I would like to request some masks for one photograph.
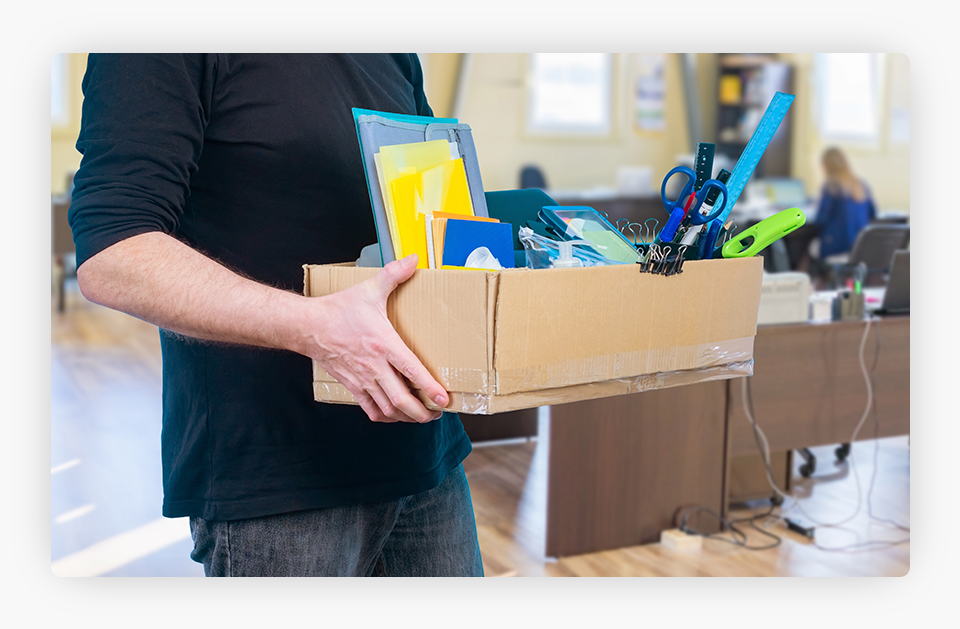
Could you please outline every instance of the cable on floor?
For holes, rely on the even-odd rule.
[[[857,486],[857,507],[853,514],[839,522],[831,523],[819,522],[804,511],[798,498],[787,494],[776,485],[770,464],[769,444],[765,435],[756,422],[750,387],[749,378],[743,378],[743,409],[752,426],[754,437],[763,459],[769,484],[778,495],[793,502],[781,510],[777,520],[783,520],[788,512],[796,508],[811,522],[822,528],[843,528],[842,525],[854,519],[862,510],[862,489],[852,450],[848,456]],[[849,443],[854,443],[871,410],[874,410],[874,468],[868,493],[868,513],[873,520],[890,523],[903,530],[909,531],[909,527],[905,527],[890,520],[885,520],[872,515],[872,509],[870,502],[876,478],[879,443],[877,439],[879,428],[879,419],[876,411],[874,377],[880,349],[879,332],[879,323],[876,334],[876,352],[871,369],[868,373],[864,359],[864,350],[873,318],[868,314],[860,345],[859,360],[867,388],[867,403],[863,414],[852,434]],[[882,548],[909,542],[909,537],[903,540],[883,541],[873,541],[838,547],[826,547],[815,543],[817,548],[828,551],[843,551],[861,547],[872,550],[876,547]]]

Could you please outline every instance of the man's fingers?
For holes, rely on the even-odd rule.
[[[409,422],[419,422],[419,418],[410,416],[403,410],[402,406],[411,406],[398,397],[394,399],[382,388],[379,377],[377,381],[374,385],[369,387],[366,391],[373,399],[382,414],[394,421]]]
[[[359,392],[351,392],[363,411],[365,412],[370,420],[376,422],[395,422],[396,420],[384,415],[379,407],[375,402],[372,397],[365,393]]]
[[[427,409],[418,398],[414,396],[402,379],[386,361],[381,360],[378,367],[371,366],[374,377],[364,383],[345,373],[331,374],[344,385],[372,421],[421,423],[439,418],[441,413]]]
[[[387,403],[391,409],[395,409],[404,416],[418,422],[426,422],[437,418],[439,414],[426,408],[420,400],[410,390],[406,384],[397,373],[390,369],[388,373],[380,374],[376,381],[381,387],[387,399]]]
[[[386,355],[387,360],[399,373],[412,383],[414,387],[424,391],[428,398],[440,407],[445,407],[449,401],[447,393],[441,385],[436,381],[419,360],[407,346],[403,345]]]

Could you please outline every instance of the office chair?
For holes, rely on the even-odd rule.
[[[805,462],[799,467],[799,471],[802,477],[808,478],[813,474],[816,469],[816,458],[809,448],[802,448],[797,450]],[[851,451],[851,443],[843,443],[833,450],[838,463],[842,463],[849,455]],[[780,503],[773,503],[776,505]]]
[[[547,185],[545,177],[542,171],[539,167],[532,165],[527,165],[522,168],[520,174],[520,189],[537,188],[543,190],[547,189]]]
[[[863,286],[881,286],[885,284],[894,251],[908,248],[910,231],[909,224],[897,223],[882,223],[870,222],[857,236],[847,260],[834,265],[834,286],[839,287],[843,275],[849,275],[853,268],[862,263],[866,266],[867,271]]]

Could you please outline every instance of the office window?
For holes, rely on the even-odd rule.
[[[69,122],[69,85],[68,64],[69,58],[68,54],[54,54],[51,61],[51,126],[66,126]]]
[[[603,136],[610,134],[612,126],[612,94],[613,64],[612,53],[538,53],[529,55],[529,66],[527,86],[527,132],[536,135],[560,135]]]
[[[820,135],[826,139],[859,142],[874,142],[878,139],[881,103],[881,55],[876,53],[823,53],[816,56],[816,71],[818,90]]]

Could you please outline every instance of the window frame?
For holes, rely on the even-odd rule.
[[[70,53],[55,53],[51,59],[51,129],[61,129],[69,127],[72,123],[71,72]]]
[[[583,53],[527,53],[523,119],[524,123],[524,135],[529,138],[542,139],[554,138],[567,140],[574,139],[584,139],[588,140],[607,139],[615,136],[617,129],[617,85],[618,59],[614,53],[587,53],[602,55],[601,97],[603,101],[600,106],[603,113],[603,119],[598,125],[584,125],[557,123],[545,123],[534,120],[537,97],[535,92],[537,88],[536,79],[537,56],[545,54],[585,54]]]
[[[817,118],[816,123],[817,132],[822,141],[856,148],[875,149],[882,146],[884,136],[885,100],[884,102],[886,61],[884,53],[816,53],[814,61],[814,81],[816,88],[815,109]],[[854,131],[830,129],[827,128],[826,110],[830,96],[827,85],[827,65],[833,55],[846,55],[849,54],[869,54],[870,70],[870,85],[874,120],[871,131],[867,133],[858,133]]]

